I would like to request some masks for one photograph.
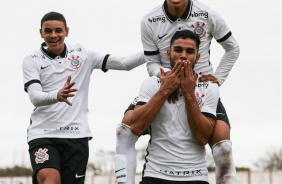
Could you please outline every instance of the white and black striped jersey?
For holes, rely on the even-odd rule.
[[[67,98],[74,106],[70,106],[63,102],[58,102],[51,105],[39,106],[34,109],[31,114],[30,123],[28,130],[28,141],[38,138],[48,137],[67,138],[73,138],[92,137],[92,136],[88,123],[88,96],[90,77],[94,69],[100,69],[105,72],[107,69],[122,70],[129,70],[138,66],[144,63],[144,56],[142,52],[126,56],[114,56],[87,49],[80,45],[65,45],[65,49],[59,57],[49,52],[45,48],[45,44],[43,43],[40,49],[25,57],[23,61],[23,72],[24,88],[27,93],[28,91],[28,87],[35,83],[42,85],[42,92],[49,93],[56,92],[56,96],[58,90],[62,89],[67,80],[68,76],[71,76],[71,80],[76,84],[72,87],[78,89],[74,97]]]
[[[176,181],[186,181],[199,180],[208,181],[208,177],[207,164],[205,158],[205,146],[198,146],[190,130],[187,118],[187,112],[185,106],[185,101],[180,90],[178,102],[177,100],[175,104],[166,101],[150,126],[149,131],[151,139],[149,141],[147,150],[147,154],[145,158],[144,171],[144,176]],[[195,89],[195,95],[201,112],[206,116],[216,119],[216,109],[219,98],[219,88],[217,84],[209,82],[206,83],[198,82]],[[139,92],[137,104],[143,104],[149,101],[156,93],[159,89],[161,84],[158,77],[153,76],[145,80],[142,85]]]
[[[183,14],[181,18],[175,18],[168,12],[166,0],[163,4],[156,7],[143,17],[141,24],[141,35],[144,53],[146,57],[147,67],[150,76],[154,75],[157,76],[160,71],[159,69],[161,66],[165,68],[170,68],[170,63],[166,57],[166,53],[170,45],[171,38],[176,31],[185,29],[190,30],[199,35],[201,42],[199,50],[200,58],[194,69],[198,73],[213,74],[212,64],[210,61],[210,46],[213,38],[219,43],[220,43],[225,50],[225,55],[222,59],[214,75],[219,81],[220,86],[224,82],[239,55],[239,47],[236,41],[222,16],[214,10],[196,0],[189,0],[185,13]]]

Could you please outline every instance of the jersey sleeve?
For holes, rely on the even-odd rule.
[[[27,93],[27,88],[28,88],[30,84],[37,83],[41,84],[39,72],[40,72],[40,67],[37,63],[36,60],[33,59],[33,57],[38,57],[35,55],[31,56],[26,56],[23,60],[22,64],[23,74],[24,89]]]
[[[92,68],[91,68],[92,70],[96,69],[100,69],[104,71],[103,68],[103,63],[106,63],[109,56],[109,54],[107,54],[97,51],[95,51],[91,49],[83,48],[82,46],[82,49],[84,49],[88,58],[91,63],[92,61]]]
[[[124,70],[128,71],[145,63],[145,58],[143,52],[139,52],[130,55],[124,56],[120,56],[110,55],[105,65],[106,70],[107,69],[118,70]]]
[[[145,79],[141,86],[139,91],[138,100],[137,104],[143,103],[147,103],[155,94],[158,91],[159,87],[159,81],[157,77],[153,76],[154,77],[150,77],[146,79]]]
[[[219,88],[217,84],[215,83],[207,82],[209,83],[205,83],[205,85],[208,84],[207,88],[204,95],[205,96],[204,101],[202,104],[201,111],[203,114],[214,119],[216,119],[216,112],[217,106],[219,99]]]
[[[214,74],[214,76],[218,79],[219,85],[222,85],[227,78],[233,66],[237,60],[239,56],[240,50],[239,51],[239,46],[236,40],[232,34],[232,33],[226,23],[226,22],[219,13],[213,10],[212,9],[213,16],[209,16],[211,17],[210,19],[211,23],[208,25],[211,25],[211,33],[214,37],[217,42],[221,45],[225,52],[219,63],[219,64]]]
[[[146,65],[149,76],[158,76],[160,72],[160,68],[163,68],[161,64],[161,58],[160,60],[159,50],[156,44],[155,45],[155,41],[153,38],[153,31],[151,27],[149,27],[149,26],[146,19],[144,17],[141,22],[141,37],[144,53],[146,61]],[[170,69],[165,69],[165,71],[168,71]]]

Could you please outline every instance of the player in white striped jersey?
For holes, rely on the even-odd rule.
[[[148,153],[145,158],[145,161],[142,180],[139,184],[151,184],[155,183],[166,184],[171,184],[175,183],[184,184],[188,184],[192,183],[199,184],[208,184],[208,173],[205,158],[205,146],[211,137],[215,126],[216,114],[216,109],[219,97],[218,85],[210,82],[199,82],[197,73],[193,69],[200,56],[198,52],[200,42],[198,36],[189,30],[184,30],[175,32],[172,38],[171,45],[167,53],[167,58],[171,61],[172,70],[165,77],[162,69],[161,75],[162,80],[155,76],[146,79],[141,86],[138,97],[138,101],[134,110],[130,121],[131,125],[131,131],[136,135],[141,135],[147,128],[151,137],[147,149]],[[169,103],[167,99],[175,90],[179,90],[177,103]]]
[[[100,69],[106,72],[108,69],[121,70],[129,70],[144,63],[143,53],[138,53],[124,57],[105,54],[85,48],[80,45],[68,45],[64,43],[64,39],[68,36],[69,29],[62,14],[55,12],[51,12],[44,15],[41,21],[40,35],[45,40],[40,49],[25,57],[23,61],[23,71],[24,87],[29,96],[32,103],[35,107],[31,114],[30,123],[27,134],[27,139],[29,146],[30,157],[33,170],[33,183],[44,183],[49,182],[67,184],[73,183],[80,184],[84,183],[89,152],[88,141],[92,136],[88,123],[88,95],[90,79],[92,73],[94,69]]]
[[[239,46],[226,23],[219,13],[196,0],[167,0],[162,4],[155,8],[142,18],[141,29],[142,41],[147,64],[147,68],[150,75],[159,75],[159,68],[163,68],[168,72],[170,68],[170,64],[166,57],[166,53],[169,46],[171,36],[178,30],[190,30],[197,34],[201,40],[200,48],[199,50],[201,57],[195,67],[195,71],[201,74],[200,81],[211,81],[218,84],[219,86],[223,84],[239,55]],[[214,133],[209,143],[213,154],[216,166],[216,180],[217,184],[236,183],[236,172],[233,160],[232,152],[232,148],[230,140],[230,124],[224,107],[219,100],[217,111],[217,121]],[[210,60],[210,45],[213,38],[221,45],[225,52],[215,72],[213,71],[212,64]]]

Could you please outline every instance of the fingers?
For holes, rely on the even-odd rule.
[[[213,83],[218,83],[218,81],[216,77],[210,74],[206,75],[201,73],[199,74],[201,75],[199,79],[201,81],[199,82],[204,82],[211,81]]]
[[[183,62],[179,61],[180,62],[177,62],[171,71],[171,73],[179,73],[181,69],[182,65],[183,67]]]
[[[165,74],[164,73],[164,69],[162,68],[160,68],[160,76],[164,76]]]
[[[64,102],[71,106],[72,106],[72,102],[71,104],[70,101],[66,98],[70,97],[74,97],[76,95],[73,93],[79,90],[75,88],[71,88],[75,85],[75,82],[71,82],[71,76],[68,76],[67,80],[62,89],[58,91],[57,97],[59,101]]]

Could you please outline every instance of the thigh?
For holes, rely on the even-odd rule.
[[[40,174],[40,180],[43,180],[48,178],[52,178],[54,179],[51,173],[53,172],[43,172],[43,169],[47,169],[49,168],[55,170],[55,173],[60,173],[61,169],[61,150],[56,149],[58,147],[52,140],[52,139],[43,138],[41,139],[36,139],[29,142],[29,149],[30,159],[33,171],[33,182],[37,184],[37,174],[42,170]]]
[[[57,169],[49,168],[44,168],[39,170],[36,176],[36,182],[34,181],[33,183],[37,183],[41,184],[42,183],[46,183],[61,184],[61,180],[60,173]]]
[[[214,131],[212,136],[209,142],[210,147],[212,147],[214,144],[219,142],[223,140],[230,140],[230,125],[228,117],[225,109],[221,101],[219,100],[217,108],[217,119],[215,125]]]
[[[69,183],[76,184],[84,184],[86,172],[86,169],[89,155],[88,138],[80,138],[78,139],[65,139],[64,151],[64,155],[62,159],[62,169],[61,174],[62,180],[62,184],[71,184]]]
[[[225,122],[230,128],[230,124],[228,116],[225,108],[222,103],[220,97],[219,99],[216,111],[217,119],[218,120]]]

